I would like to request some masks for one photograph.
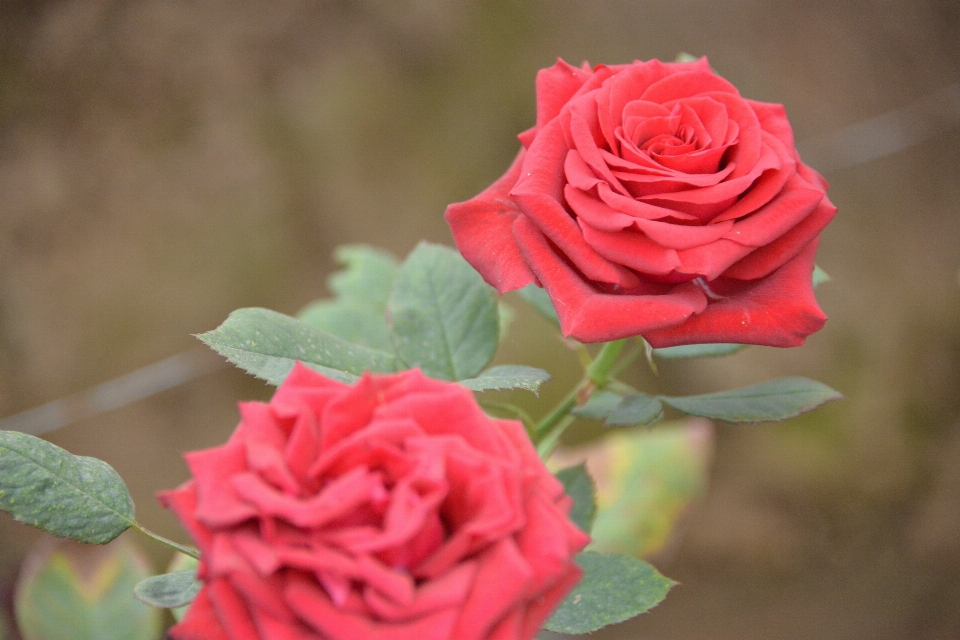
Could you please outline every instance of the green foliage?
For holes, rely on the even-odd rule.
[[[524,389],[536,393],[541,385],[551,379],[550,375],[544,370],[523,365],[500,365],[487,370],[477,377],[459,381],[460,383],[474,391],[496,390],[503,389]]]
[[[605,420],[610,413],[619,405],[622,400],[622,396],[611,391],[605,390],[599,390],[591,394],[587,401],[582,405],[573,409],[571,413],[578,417],[597,420]]]
[[[666,359],[676,359],[702,357],[717,357],[736,353],[748,345],[729,343],[714,343],[712,344],[703,344],[683,345],[658,349],[653,349],[653,355],[659,358]]]
[[[397,369],[396,358],[392,354],[352,343],[283,314],[261,308],[248,308],[234,311],[221,326],[197,337],[239,367],[275,385],[283,381],[298,360],[328,376],[342,381],[351,382],[366,370],[377,372],[391,372]]]
[[[687,414],[740,423],[778,421],[793,417],[816,408],[829,401],[844,397],[824,384],[801,377],[793,377],[775,380],[739,389],[708,394],[679,397],[651,396],[638,392],[629,393],[624,396],[609,390],[595,391],[585,404],[573,409],[572,413],[579,417],[606,421],[605,426],[642,426],[654,424],[663,418],[663,403]]]
[[[456,251],[443,246],[421,243],[410,255],[398,271],[387,306],[387,318],[396,354],[406,367],[420,367],[426,375],[443,380],[462,380],[476,376],[492,359],[499,342],[499,323],[496,293]]]
[[[317,301],[303,309],[297,316],[301,321],[350,342],[392,353],[392,346],[385,318],[385,311],[394,278],[399,265],[395,258],[385,251],[366,245],[345,245],[335,249],[334,258],[346,268],[333,274],[328,280],[328,287],[335,295],[335,299]]]
[[[570,518],[580,529],[589,534],[591,530],[593,521],[596,514],[596,489],[593,482],[584,465],[575,466],[564,469],[556,473],[556,477],[561,481],[568,496],[575,502],[570,514]]]
[[[160,612],[133,598],[134,586],[150,573],[146,561],[129,545],[118,541],[106,547],[85,547],[64,541],[52,549],[46,549],[29,557],[16,591],[15,610],[18,624],[24,640],[154,640],[160,637]]]
[[[544,628],[557,633],[578,634],[588,633],[609,625],[629,619],[647,611],[663,600],[669,590],[675,583],[662,575],[648,563],[632,557],[586,551],[578,554],[576,561],[584,571],[583,579],[571,592],[549,619]]]
[[[530,284],[518,290],[519,295],[535,309],[540,314],[545,318],[554,324],[559,328],[559,319],[548,293],[542,288],[534,284]]]
[[[608,415],[605,422],[606,426],[623,426],[650,425],[662,419],[663,415],[663,407],[659,400],[646,394],[637,392],[624,397],[616,407]]]
[[[818,287],[822,283],[830,281],[831,277],[822,269],[816,264],[812,275],[813,285],[814,288]]]
[[[387,373],[419,366],[427,376],[459,382],[476,391],[519,388],[536,392],[550,377],[544,370],[518,365],[502,365],[481,373],[493,356],[513,315],[509,307],[497,300],[495,292],[455,250],[422,242],[400,266],[387,252],[364,245],[347,245],[336,249],[336,259],[346,267],[329,278],[328,285],[336,297],[307,305],[296,319],[267,309],[250,308],[234,311],[220,327],[197,337],[243,370],[278,386],[298,361],[331,378],[352,384],[364,371]]]
[[[842,395],[822,383],[801,377],[789,377],[770,381],[734,390],[715,393],[682,397],[657,396],[663,402],[685,413],[731,422],[758,422],[783,420],[811,410],[829,401],[841,399]]]
[[[167,573],[173,573],[181,571],[189,571],[196,574],[198,563],[197,559],[182,553],[176,552],[173,557],[167,568]],[[185,605],[171,609],[171,613],[177,621],[181,620],[191,605],[187,604]]]
[[[176,608],[188,605],[193,601],[202,586],[201,582],[196,580],[196,570],[182,570],[175,572],[152,576],[141,581],[134,587],[134,594],[137,599],[149,605],[160,608]]]
[[[18,521],[40,528],[54,535],[93,544],[106,544],[134,524],[134,505],[126,486],[114,469],[104,462],[93,458],[74,456],[61,448],[33,436],[16,432],[0,431],[0,509],[8,512]]]

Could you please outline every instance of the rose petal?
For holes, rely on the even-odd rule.
[[[725,234],[726,238],[745,245],[756,247],[762,247],[771,243],[810,215],[824,197],[824,192],[820,189],[807,186],[805,182],[796,175],[788,181],[780,195],[749,216],[733,221],[719,224],[731,224],[730,230]]]
[[[671,273],[682,265],[675,249],[663,247],[638,230],[626,230],[612,231],[595,228],[581,219],[579,223],[586,241],[599,253],[610,260],[644,273],[665,275]]]
[[[554,66],[540,70],[536,76],[537,128],[543,127],[547,123],[558,115],[561,109],[582,86],[593,73],[590,71],[575,67],[558,58],[557,62]]]
[[[456,611],[442,610],[409,623],[379,623],[368,618],[342,611],[333,605],[325,594],[304,578],[296,577],[289,581],[284,591],[284,597],[293,610],[308,624],[327,640],[356,640],[360,638],[376,638],[384,640],[449,640],[457,615]]]
[[[750,280],[767,277],[773,271],[792,259],[820,233],[833,218],[837,209],[825,196],[818,204],[816,209],[802,221],[782,236],[768,245],[759,248],[727,269],[723,274],[727,277]]]
[[[461,607],[459,618],[451,636],[460,640],[484,640],[493,627],[521,603],[534,575],[526,560],[520,553],[512,539],[503,539],[491,546],[478,557],[479,565],[478,573],[469,596]],[[509,580],[503,580],[504,576],[510,576]]]
[[[586,244],[571,216],[559,202],[563,196],[562,181],[562,168],[567,149],[555,119],[542,130],[525,158],[521,176],[511,193],[512,197],[526,215],[515,220],[514,227],[522,220],[531,220],[591,279],[627,287],[636,286],[636,278],[628,271],[603,259]]]
[[[208,581],[205,588],[207,594],[227,637],[231,640],[260,640],[256,627],[249,612],[246,604],[242,598],[226,580],[220,579]]]
[[[502,293],[520,288],[534,282],[534,276],[525,263],[513,238],[511,229],[514,221],[521,213],[514,201],[507,195],[519,177],[524,154],[522,149],[505,175],[476,197],[468,201],[449,205],[444,216],[452,231],[456,246],[465,259],[479,271],[486,281]]]
[[[168,630],[168,635],[174,640],[234,640],[227,634],[209,597],[209,587],[204,587],[198,593],[180,622]]]
[[[529,262],[535,266],[537,275],[554,301],[564,335],[586,342],[607,341],[680,324],[692,314],[703,310],[706,305],[706,296],[693,285],[678,285],[670,288],[670,292],[658,295],[629,295],[603,294],[589,285],[554,253],[536,227],[520,219],[515,227],[516,237]]]
[[[818,240],[814,239],[793,259],[760,281],[716,281],[710,285],[723,299],[713,302],[702,312],[693,316],[683,324],[645,333],[644,338],[656,348],[687,344],[722,342],[787,347],[802,345],[806,337],[822,328],[826,319],[813,294],[811,274]]]
[[[764,142],[770,150],[777,154],[781,164],[778,168],[771,168],[764,170],[753,184],[736,203],[724,212],[711,220],[715,223],[740,218],[758,209],[779,194],[788,180],[793,176],[796,170],[796,163],[789,153],[775,137],[763,132]]]
[[[194,516],[200,522],[209,527],[229,526],[237,524],[257,515],[256,509],[243,501],[227,480],[236,474],[245,472],[247,468],[245,446],[236,439],[220,447],[189,453],[184,456],[196,483],[197,505]]]
[[[746,104],[750,106],[756,114],[762,130],[774,136],[788,149],[792,149],[794,145],[794,136],[786,114],[783,104],[768,103],[749,100],[745,100]]]

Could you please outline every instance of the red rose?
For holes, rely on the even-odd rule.
[[[811,277],[818,235],[837,211],[825,195],[826,181],[799,160],[783,106],[743,99],[734,86],[711,71],[706,58],[690,63],[635,62],[628,65],[575,68],[562,61],[537,75],[537,125],[519,136],[523,147],[507,173],[474,199],[448,207],[446,215],[459,251],[500,293],[535,283],[545,288],[555,305],[564,334],[588,343],[642,335],[655,347],[716,341],[795,347],[826,321],[813,295]]]
[[[418,370],[392,375],[366,375],[353,386],[334,381],[298,365],[268,403],[241,403],[242,420],[226,445],[185,455],[194,479],[159,497],[179,517],[202,551],[198,574],[204,585],[184,619],[169,632],[176,640],[450,640],[532,639],[553,609],[581,577],[572,557],[590,540],[566,517],[572,504],[560,484],[542,464],[520,423],[486,417],[467,388],[426,378]]]

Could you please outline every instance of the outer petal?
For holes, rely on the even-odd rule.
[[[686,344],[726,342],[784,347],[800,346],[806,337],[822,328],[826,318],[813,295],[812,274],[818,239],[814,239],[792,260],[765,278],[758,281],[719,280],[710,285],[723,299],[710,303],[703,312],[676,326],[643,333],[644,337],[655,348]]]
[[[525,255],[534,267],[536,274],[547,290],[556,307],[564,335],[586,342],[596,342],[614,340],[680,324],[693,314],[703,310],[707,303],[705,294],[692,284],[671,286],[668,293],[648,295],[604,294],[589,284],[553,251],[546,239],[532,224],[521,218],[515,227],[515,233]]]
[[[519,177],[525,152],[521,149],[508,171],[504,175],[479,195],[468,201],[449,205],[444,216],[451,228],[457,248],[467,261],[483,275],[484,279],[501,293],[517,289],[535,282],[535,278],[525,263],[513,237],[512,224],[521,213],[516,204],[508,195]]]
[[[537,125],[538,129],[557,116],[562,108],[590,77],[593,73],[582,68],[576,68],[559,58],[554,66],[539,71],[536,80],[537,108]]]
[[[814,211],[792,229],[773,242],[754,251],[725,271],[723,276],[746,280],[753,280],[765,277],[798,254],[822,231],[833,218],[837,209],[825,196]]]
[[[208,586],[200,590],[183,619],[168,631],[168,635],[174,640],[234,640],[225,630],[208,595]]]

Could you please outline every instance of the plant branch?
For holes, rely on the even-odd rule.
[[[132,526],[144,535],[164,545],[191,557],[199,560],[200,554],[198,550],[192,547],[182,545],[166,538],[147,529],[138,523],[136,523]]]

